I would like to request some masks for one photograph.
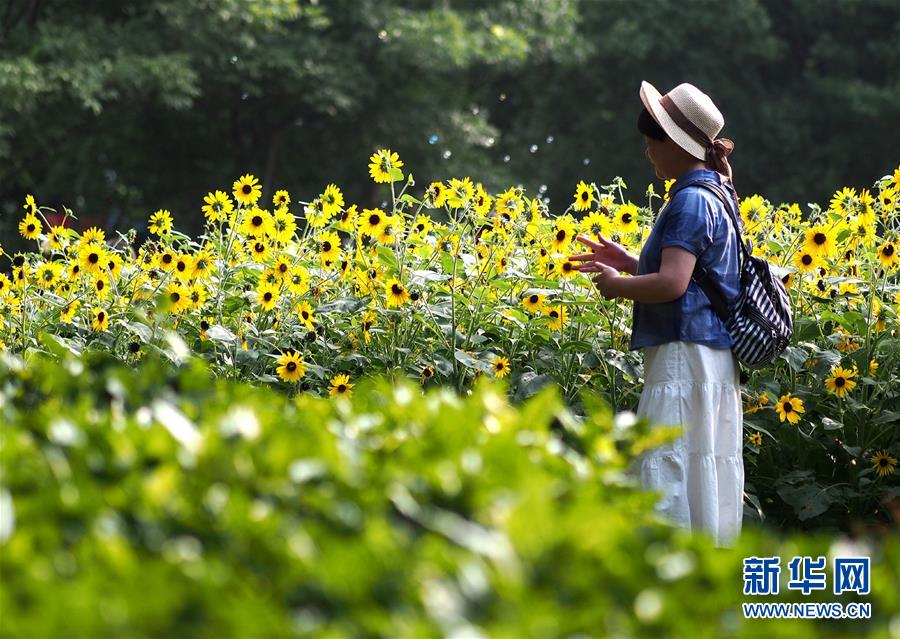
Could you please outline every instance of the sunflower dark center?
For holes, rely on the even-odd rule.
[[[561,229],[557,231],[556,236],[557,241],[562,241],[565,239],[566,235],[566,231],[562,229]]]
[[[632,216],[630,213],[626,213],[622,215],[622,222],[626,224],[630,223],[632,220]]]
[[[101,311],[101,312],[98,313],[97,317],[98,321],[103,322],[105,318],[105,313]]]
[[[555,310],[554,310],[549,313],[549,316],[555,319],[559,317],[558,312]]]
[[[99,261],[99,255],[95,253],[91,253],[88,258],[88,261],[92,264],[97,264]]]
[[[837,387],[842,387],[845,385],[846,381],[843,377],[837,377],[834,382]]]
[[[372,226],[377,226],[380,222],[380,216],[378,215],[370,215],[369,218],[369,224]]]
[[[884,247],[882,251],[883,255],[887,256],[888,257],[892,256],[894,253],[894,246],[891,244],[889,244]]]
[[[817,232],[813,237],[813,241],[818,245],[823,245],[826,241],[826,236],[825,234],[821,232]]]
[[[272,293],[270,292],[266,292],[264,295],[264,300],[267,302],[271,301],[272,297]]]
[[[801,261],[804,265],[809,266],[812,262],[812,258],[809,254],[804,254],[801,259]]]
[[[302,316],[304,320],[308,319],[309,317],[309,312],[305,310],[303,311],[302,312]]]
[[[344,393],[347,389],[347,388],[345,384],[340,384],[339,386],[338,384],[337,391],[340,393]]]
[[[392,285],[391,290],[394,295],[400,295],[403,293],[403,289],[400,285],[396,283]]]
[[[105,284],[103,280],[98,280],[96,284],[96,287],[98,291],[103,289],[105,286]]]
[[[589,196],[589,194],[587,191],[583,191],[585,192],[582,192],[581,199],[584,200],[588,200]]]
[[[323,252],[328,252],[331,250],[332,246],[331,242],[327,241],[323,241],[322,248]]]
[[[537,303],[539,299],[538,295],[534,294],[532,295],[531,295],[529,299],[530,303],[535,304]]]
[[[251,193],[252,189],[252,188],[249,184],[245,184],[242,189],[242,191],[245,195],[249,195]]]
[[[35,228],[36,228],[34,224],[30,224],[27,226],[27,230],[29,233],[34,232]]]
[[[173,303],[177,303],[180,299],[180,294],[176,292],[172,292],[174,293],[171,293],[170,298]]]
[[[200,321],[200,326],[201,330],[206,331],[210,328],[210,325],[208,321],[204,320]]]
[[[254,226],[258,226],[262,225],[263,221],[261,216],[257,215],[253,217],[251,221]]]
[[[791,403],[786,401],[783,405],[783,410],[785,413],[789,413],[793,411],[793,408]]]
[[[173,259],[172,255],[168,254],[164,254],[162,258],[162,261],[167,264],[170,263]],[[97,260],[91,259],[92,262],[95,262]],[[93,254],[91,257],[94,258]]]
[[[186,263],[182,261],[179,261],[176,267],[178,271],[184,271],[186,268]]]
[[[289,372],[293,372],[295,371],[297,367],[295,362],[292,361],[287,363],[286,368]]]

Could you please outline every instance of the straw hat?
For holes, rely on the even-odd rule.
[[[640,99],[656,121],[676,144],[696,158],[702,160],[707,159],[707,150],[724,125],[724,117],[709,96],[690,83],[681,83],[664,96],[650,83],[643,81],[640,90]]]

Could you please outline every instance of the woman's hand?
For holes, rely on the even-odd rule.
[[[637,271],[638,258],[629,252],[619,244],[608,239],[598,234],[598,241],[593,241],[581,235],[575,237],[578,241],[592,249],[593,252],[571,256],[568,260],[585,262],[585,264],[575,266],[576,270],[583,272],[597,272],[596,263],[607,265],[618,271],[622,271],[634,275]]]
[[[618,283],[623,279],[615,268],[599,262],[596,262],[594,268],[598,274],[591,279],[603,298],[608,299],[612,299],[621,296],[621,290]]]

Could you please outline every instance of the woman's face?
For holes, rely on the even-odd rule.
[[[654,166],[657,177],[664,180],[669,178],[668,171],[668,164],[667,141],[659,141],[644,135],[646,147],[645,154]]]

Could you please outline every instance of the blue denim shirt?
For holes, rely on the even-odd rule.
[[[662,249],[671,246],[679,246],[693,253],[707,270],[711,280],[718,285],[730,306],[737,296],[739,289],[739,245],[730,217],[722,203],[711,190],[693,184],[677,192],[660,214],[639,256],[637,275],[659,272]],[[631,350],[675,341],[694,342],[716,348],[731,348],[731,338],[699,284],[691,279],[686,292],[676,300],[664,303],[634,303],[633,310]],[[710,180],[721,185],[720,173],[705,169],[698,169],[681,175],[672,187],[672,191],[683,184],[700,180]]]

